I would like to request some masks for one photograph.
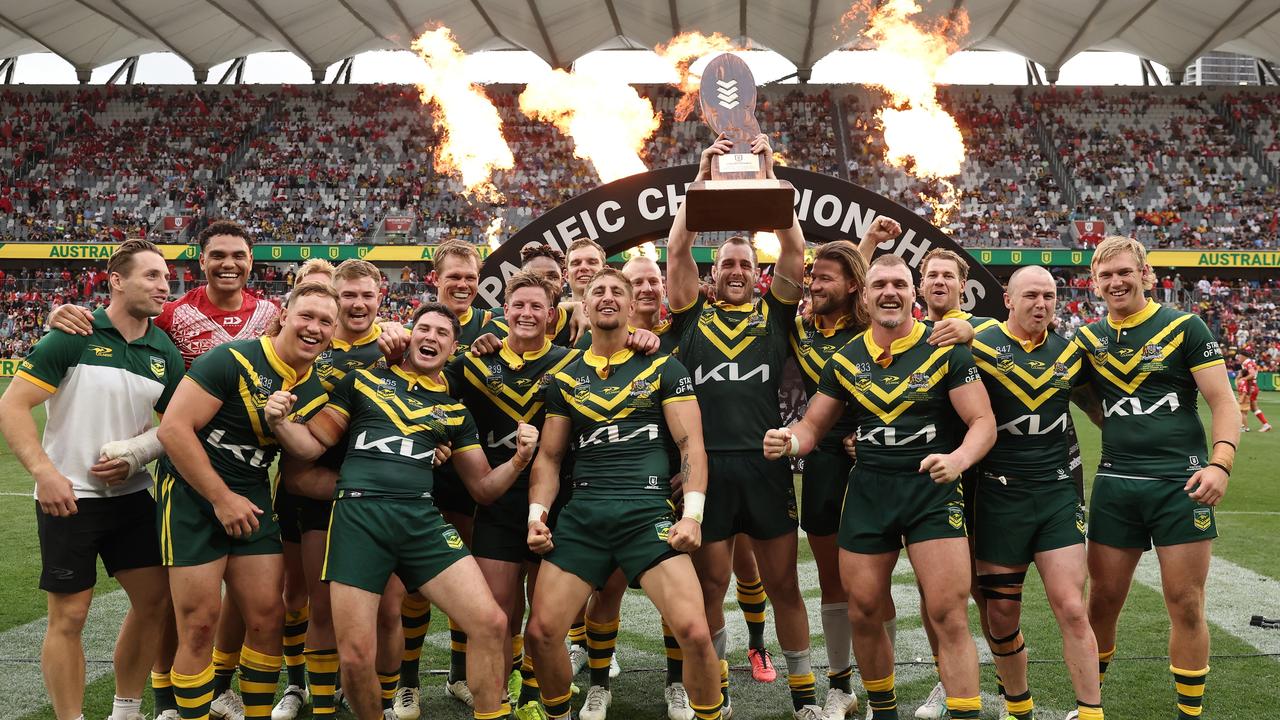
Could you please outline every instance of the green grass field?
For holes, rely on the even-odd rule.
[[[1280,495],[1274,486],[1275,458],[1280,457],[1280,433],[1254,433],[1244,436],[1229,492],[1222,506],[1208,601],[1213,647],[1204,717],[1226,719],[1268,717],[1280,693],[1280,631],[1250,628],[1249,614],[1280,615]],[[45,611],[43,594],[37,590],[39,557],[30,479],[5,446],[0,444],[0,685],[0,720],[54,717],[45,701],[38,660]],[[1118,656],[1109,673],[1104,699],[1110,717],[1126,720],[1165,720],[1175,716],[1166,650],[1168,623],[1159,591],[1158,571],[1151,552],[1141,566],[1121,622]],[[634,590],[626,600],[618,646],[623,675],[615,681],[611,718],[664,718],[662,642],[656,613],[643,596]],[[1035,574],[1028,580],[1023,625],[1032,660],[1031,683],[1041,720],[1057,720],[1075,705],[1061,657],[1059,636]],[[936,681],[919,619],[918,602],[909,566],[902,563],[895,574],[894,598],[899,612],[898,695],[902,718],[908,718]],[[103,718],[109,713],[112,691],[110,664],[112,642],[125,604],[116,584],[101,574],[86,643],[90,680],[85,707],[87,718]],[[735,716],[745,720],[782,720],[791,716],[785,678],[771,685],[754,684],[745,669],[745,627],[731,595],[726,607],[731,636]],[[464,707],[443,697],[441,671],[447,667],[448,632],[443,617],[434,617],[423,662],[424,719],[470,718]],[[806,545],[801,541],[801,580],[809,603],[815,666],[827,663],[819,624],[817,575]],[[983,662],[984,718],[999,718],[989,652],[978,642]],[[1095,428],[1077,418],[1087,468],[1097,462],[1099,438]],[[1280,418],[1280,396],[1263,396],[1265,412]],[[827,688],[820,676],[819,698]],[[769,627],[770,647],[778,648]],[[149,697],[143,709],[151,713]]]

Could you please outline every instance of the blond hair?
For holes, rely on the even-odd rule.
[[[550,281],[541,275],[530,271],[523,270],[513,274],[506,284],[504,297],[506,301],[510,301],[515,292],[521,289],[533,287],[543,289],[547,295],[549,303],[554,305],[559,295],[559,289]]]
[[[1145,246],[1134,238],[1116,235],[1104,237],[1095,250],[1091,262],[1091,273],[1096,274],[1096,268],[1100,263],[1107,262],[1126,252],[1132,254],[1138,264],[1138,268],[1142,276],[1142,285],[1144,290],[1151,290],[1154,285],[1154,273],[1150,271],[1147,261],[1147,255]]]
[[[296,277],[300,279],[312,274],[322,274],[328,277],[332,283],[336,270],[334,266],[328,261],[324,259],[315,258],[309,260],[302,265],[297,273]]]
[[[432,257],[433,266],[437,271],[444,258],[453,257],[465,262],[472,262],[478,271],[482,264],[479,253],[475,246],[470,243],[455,239],[451,239],[440,244],[436,249]]]
[[[338,265],[333,275],[334,282],[342,280],[353,280],[365,277],[372,278],[376,283],[380,283],[382,278],[381,273],[376,266],[367,261],[353,258],[344,261]]]
[[[968,279],[969,266],[962,256],[954,251],[943,248],[937,248],[928,252],[924,257],[920,265],[920,270],[922,281],[924,276],[927,272],[927,268],[931,260],[937,259],[953,261],[956,264],[960,281],[963,283]]]

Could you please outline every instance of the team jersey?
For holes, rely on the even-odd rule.
[[[957,309],[953,309],[946,312],[942,319],[947,319],[958,318],[967,321],[973,328],[975,332],[980,332],[996,325],[1000,322],[992,317],[977,316],[967,312]],[[934,321],[926,320],[928,324],[932,325]]]
[[[780,300],[771,289],[761,298],[744,305],[732,305],[722,302],[710,304],[700,293],[689,307],[674,311],[676,340],[682,362],[691,372],[701,408],[733,409],[703,426],[707,452],[759,452],[761,439],[767,430],[782,425],[778,399],[783,367],[789,352],[789,337],[797,309],[796,303]]]
[[[289,391],[298,397],[289,419],[299,422],[308,420],[325,405],[328,396],[317,374],[309,366],[300,376],[279,358],[269,338],[239,340],[217,346],[195,360],[186,376],[222,403],[214,417],[196,432],[214,469],[232,490],[247,489],[268,481],[268,472],[280,448],[266,421],[263,410],[270,395],[277,390]],[[161,460],[163,471],[180,478],[179,473],[166,457]]]
[[[825,367],[831,357],[861,332],[850,315],[840,318],[833,328],[826,329],[820,328],[812,321],[796,316],[789,336],[791,351],[801,372],[801,376],[807,398],[813,398]],[[857,428],[852,413],[846,411],[829,432],[820,439],[817,448],[822,451],[843,453],[843,439]]]
[[[498,353],[481,358],[467,355],[455,358],[445,370],[451,395],[461,401],[473,414],[489,464],[495,467],[511,459],[516,451],[515,436],[519,422],[541,427],[543,423],[545,392],[555,374],[580,353],[554,345],[548,339],[538,351],[516,354],[504,340]],[[527,490],[529,471],[527,467],[511,488]]]
[[[400,498],[430,498],[434,487],[434,453],[437,445],[451,442],[454,456],[480,449],[475,423],[466,408],[448,394],[446,386],[398,366],[389,368],[361,369],[347,375],[334,389],[327,406],[348,418],[346,455],[339,474],[335,497],[374,496]]]
[[[1237,386],[1241,392],[1250,392],[1257,389],[1257,379],[1258,367],[1255,361],[1251,358],[1247,358],[1241,363],[1240,374],[1237,380]],[[1247,372],[1248,378],[1243,377]]]
[[[1102,401],[1104,417],[1100,470],[1136,476],[1169,478],[1181,482],[1208,464],[1205,431],[1197,411],[1197,389],[1193,372],[1224,363],[1220,347],[1201,318],[1149,301],[1144,309],[1118,323],[1107,317],[1079,329],[1074,339],[1087,354]]]
[[[973,356],[989,395],[997,426],[997,442],[981,463],[984,470],[1025,480],[1070,480],[1070,395],[1073,388],[1088,381],[1088,372],[1080,347],[1049,330],[1040,342],[1025,342],[1013,336],[1005,323],[998,323],[976,334],[972,347]]]
[[[341,340],[335,337],[331,340],[330,348],[321,353],[315,363],[315,370],[326,391],[330,391],[349,373],[354,370],[386,366],[385,359],[377,343],[382,333],[382,327],[375,323],[364,337],[350,343]]]
[[[155,318],[155,324],[169,335],[180,351],[187,367],[197,358],[216,346],[235,340],[261,337],[280,313],[279,307],[272,302],[258,298],[243,289],[241,307],[234,311],[222,310],[209,300],[206,286],[202,285],[191,290],[178,299],[165,303],[160,315]]]
[[[929,454],[953,452],[963,436],[965,425],[955,412],[949,398],[949,390],[980,380],[970,349],[963,345],[933,347],[926,342],[932,330],[921,322],[915,322],[910,334],[892,342],[888,361],[877,361],[885,353],[875,342],[870,331],[863,332],[834,354],[827,363],[817,387],[818,392],[846,403],[853,416],[857,434],[857,465],[878,472],[916,473],[922,460]]]
[[[486,332],[491,331],[490,324],[493,318],[493,313],[488,310],[478,310],[470,307],[459,317],[460,331],[457,340],[457,347],[451,360],[467,352],[474,341]]]
[[[685,367],[671,355],[640,356],[624,349],[605,359],[589,351],[576,356],[553,376],[545,395],[546,414],[570,419],[574,453],[572,479],[576,493],[606,494],[610,497],[667,497],[670,493],[669,478],[679,469],[670,467],[669,445],[672,441],[662,409],[669,403],[696,401],[693,385]]]
[[[557,318],[554,326],[548,328],[547,336],[553,344],[563,347],[570,347],[571,329],[569,321],[572,315],[560,304],[557,308]],[[485,327],[483,332],[492,332],[500,339],[504,339],[509,333],[509,328],[505,316],[503,308],[498,307],[486,312],[492,313],[492,322]]]
[[[659,348],[657,352],[661,354],[675,354],[677,349],[678,334],[672,331],[673,325],[670,320],[665,320],[649,330],[659,337]],[[574,349],[584,351],[591,347],[592,333],[588,328],[574,345]],[[633,332],[636,328],[628,326],[629,332]]]
[[[76,498],[102,498],[119,496],[145,490],[152,482],[145,465],[122,483],[109,487],[89,476],[89,469],[98,463],[101,447],[109,442],[132,438],[152,428],[154,412],[163,413],[184,372],[182,358],[173,342],[151,322],[141,337],[127,343],[102,308],[93,312],[93,331],[88,337],[58,332],[47,333],[20,364],[17,376],[53,394],[45,401],[47,418],[41,442],[43,449],[57,470],[70,481]]]

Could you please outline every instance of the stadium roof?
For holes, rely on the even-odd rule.
[[[851,0],[419,0],[5,0],[0,6],[0,58],[47,50],[69,61],[86,81],[91,69],[145,52],[172,52],[192,66],[200,80],[213,65],[254,52],[277,50],[291,51],[319,74],[330,64],[370,49],[406,49],[417,34],[438,22],[449,26],[466,52],[514,47],[532,51],[554,66],[566,66],[585,53],[602,48],[652,47],[683,31],[718,32],[772,49],[796,65],[804,78],[814,63],[852,38],[838,34],[839,21],[852,5]],[[972,22],[966,48],[1011,51],[1040,63],[1052,73],[1079,52],[1092,49],[1130,52],[1169,67],[1176,75],[1195,58],[1217,48],[1280,62],[1280,4],[1272,0],[923,0],[927,14],[937,16],[963,7]]]

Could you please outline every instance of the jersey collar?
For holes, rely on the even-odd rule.
[[[954,319],[969,320],[972,316],[972,314],[963,311],[957,308],[954,308],[949,310],[943,315],[941,319]]]
[[[512,370],[519,370],[523,368],[526,362],[538,359],[546,354],[552,346],[551,342],[544,338],[544,342],[540,348],[536,350],[523,353],[517,353],[509,347],[509,336],[502,340],[499,352],[499,356]]]
[[[886,352],[873,339],[871,330],[867,330],[863,335],[865,345],[873,361],[882,367],[888,367],[897,356],[909,350],[917,344],[923,336],[925,331],[924,323],[915,321],[911,332],[907,336],[893,340],[888,350],[889,356],[887,360],[881,360],[881,356]]]
[[[821,327],[820,320],[820,316],[814,315],[813,320],[813,325],[815,330],[825,337],[831,337],[839,331],[852,325],[854,321],[853,315],[844,315],[839,318],[832,327],[828,328]]]
[[[415,385],[419,386],[425,390],[437,392],[448,392],[447,383],[433,381],[430,377],[404,369],[404,368],[398,365],[392,367],[392,372],[408,382],[408,390],[412,391]]]
[[[474,314],[474,310],[472,306],[468,306],[465,312],[458,316],[457,318],[461,326],[465,326],[470,323]]]
[[[300,377],[295,370],[281,359],[276,352],[270,337],[265,336],[260,339],[261,346],[268,363],[275,372],[280,375],[283,381],[283,389],[290,389],[305,382],[311,375],[313,366],[309,365],[307,369]]]
[[[335,337],[331,341],[332,349],[348,352],[354,347],[360,347],[368,344],[379,338],[382,333],[382,328],[376,321],[365,336],[350,343],[341,340]]]
[[[593,368],[601,379],[607,379],[612,372],[613,367],[627,362],[634,355],[632,350],[625,348],[607,357],[597,355],[588,348],[583,355],[583,359],[586,364]]]
[[[1049,331],[1047,330],[1040,336],[1038,340],[1024,340],[1016,336],[1010,331],[1006,322],[1002,322],[998,324],[1002,331],[1011,339],[1018,343],[1025,352],[1029,353],[1044,344],[1047,340]]]
[[[754,310],[754,303],[750,302],[736,305],[723,301],[717,301],[714,305],[716,308],[727,311],[736,312],[750,312]]]
[[[1118,323],[1113,320],[1108,312],[1107,319],[1108,325],[1114,330],[1120,330],[1135,327],[1141,324],[1152,317],[1161,307],[1159,303],[1149,298],[1145,307],[1141,310],[1123,319]]]

